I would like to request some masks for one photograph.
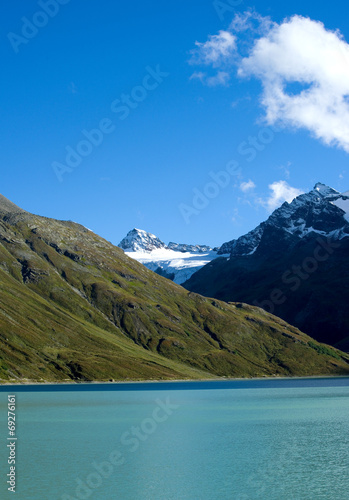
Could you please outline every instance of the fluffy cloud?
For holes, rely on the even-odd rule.
[[[213,68],[217,68],[215,73],[210,76],[205,72],[194,72],[189,79],[200,79],[202,83],[211,87],[220,85],[227,86],[231,77],[230,73],[225,70],[225,67],[230,64],[232,57],[235,53],[236,49],[236,37],[230,32],[221,30],[218,35],[210,36],[208,40],[205,43],[195,42],[196,48],[191,53],[190,64],[197,65],[212,66]]]
[[[204,43],[196,43],[196,57],[191,60],[195,63],[210,64],[216,68],[226,63],[236,63],[239,77],[257,77],[263,84],[261,103],[265,110],[265,117],[268,124],[281,124],[295,128],[306,129],[327,145],[337,146],[349,152],[349,46],[338,31],[328,31],[321,22],[295,15],[279,24],[273,22],[268,18],[263,18],[257,14],[249,12],[235,16],[228,30],[211,37]],[[240,55],[243,51],[245,56]]]
[[[240,190],[245,193],[249,191],[254,189],[256,187],[255,183],[251,180],[247,181],[249,182],[242,182],[240,185]]]
[[[273,25],[267,35],[257,40],[249,56],[241,60],[238,72],[240,76],[255,76],[261,79],[263,86],[262,104],[265,108],[267,123],[272,124],[279,122],[298,128],[305,128],[329,145],[338,145],[349,153],[349,46],[342,38],[339,33],[326,30],[322,23],[298,16],[294,16],[280,25]],[[287,85],[295,83],[302,84],[296,93],[288,90]]]
[[[282,203],[286,201],[290,203],[294,198],[305,192],[289,185],[286,181],[281,180],[274,182],[268,186],[271,191],[270,196],[266,199],[258,199],[258,203],[266,208],[269,213],[273,212],[277,208],[282,205]]]

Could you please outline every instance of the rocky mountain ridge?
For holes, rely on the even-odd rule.
[[[239,238],[223,244],[219,249],[218,254],[224,254],[229,253],[233,256],[241,256],[251,254],[257,250],[258,246],[262,239],[264,232],[267,227],[273,227],[284,231],[301,239],[311,232],[321,235],[331,235],[339,240],[349,234],[349,224],[348,220],[349,206],[349,193],[342,194],[332,188],[321,183],[317,183],[309,193],[303,194],[294,199],[291,203],[286,202],[279,208],[274,211],[266,221],[262,223],[253,230]]]

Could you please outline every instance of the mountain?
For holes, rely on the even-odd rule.
[[[126,252],[150,252],[156,249],[166,248],[166,245],[158,238],[154,235],[145,231],[138,229],[132,229],[127,235],[120,243],[118,246]]]
[[[60,221],[31,214],[18,208],[5,198],[0,197],[0,381],[22,382],[27,380],[48,381],[155,379],[194,379],[227,376],[241,377],[285,375],[349,374],[349,356],[336,349],[320,344],[282,320],[256,307],[237,302],[229,304],[197,295],[154,273],[126,255],[122,250],[81,225],[68,221]]]
[[[217,257],[218,248],[213,249],[206,245],[200,245],[180,244],[171,242],[167,245],[154,235],[143,230],[133,228],[119,244],[118,246],[123,249],[128,256],[136,260],[158,274],[171,280],[180,285],[187,280],[199,269]]]
[[[230,253],[229,259],[221,258],[212,262],[193,275],[184,285],[188,290],[225,300],[239,300],[262,307],[287,321],[318,340],[349,350],[349,317],[347,313],[347,305],[349,298],[349,192],[343,194],[318,182],[310,192],[299,196],[290,203],[286,202],[279,208],[264,222],[244,236],[226,243],[220,248],[219,253]]]
[[[342,230],[345,232],[337,235],[333,234],[336,239],[340,239],[348,233],[349,193],[340,194],[339,192],[321,183],[317,183],[311,192],[299,196],[290,204],[286,202],[269,217],[267,221],[262,223],[258,227],[247,234],[237,239],[223,244],[219,249],[218,254],[222,254],[229,253],[233,256],[241,256],[251,254],[257,249],[263,237],[266,230],[270,227],[274,227],[296,236],[301,239],[310,233],[317,233],[324,236],[329,236],[333,231]]]

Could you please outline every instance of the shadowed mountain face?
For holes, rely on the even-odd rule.
[[[0,220],[0,380],[77,380],[203,378],[222,376],[306,375],[349,373],[348,365],[349,357],[337,350],[321,345],[288,324],[258,308],[239,303],[229,304],[197,295],[154,273],[125,255],[123,251],[79,224],[45,218],[22,211],[2,197]]]
[[[348,193],[342,194],[322,184],[317,184],[311,192],[298,197],[290,204],[286,203],[272,214],[268,220],[246,235],[223,245],[221,251],[230,251],[230,259],[217,259],[196,273],[184,285],[188,290],[225,300],[239,300],[262,307],[299,328],[319,341],[335,345],[345,350],[349,350],[349,316],[346,311],[349,298],[349,269],[348,265],[349,245],[349,225],[348,221],[349,205]]]

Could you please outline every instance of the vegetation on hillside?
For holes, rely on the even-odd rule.
[[[125,255],[123,251],[77,223],[58,221],[25,213],[4,213],[0,219],[0,380],[5,381],[22,381],[26,379],[39,381],[94,380],[194,379],[216,377],[239,377],[349,374],[349,356],[329,346],[325,347],[278,318],[258,308],[239,303],[227,303],[197,295],[150,271]]]

